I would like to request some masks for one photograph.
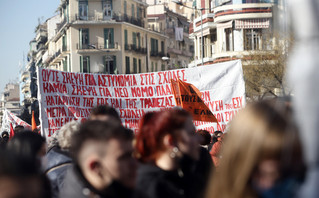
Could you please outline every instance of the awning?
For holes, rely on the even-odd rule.
[[[262,28],[269,28],[269,23],[270,25],[269,19],[265,19],[266,18],[262,19],[251,19],[239,20],[235,20],[235,29],[250,29],[257,28],[255,29]]]
[[[220,23],[215,26],[219,29],[223,29],[232,28],[233,21],[231,21],[224,23]]]

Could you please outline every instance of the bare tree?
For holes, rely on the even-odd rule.
[[[247,99],[252,100],[259,100],[268,97],[288,96],[291,94],[291,90],[287,86],[285,79],[285,73],[287,64],[288,50],[292,44],[292,37],[275,36],[272,33],[272,36],[265,37],[263,45],[268,50],[261,50],[248,52],[248,53],[243,59],[243,67],[244,75],[246,86],[246,93]]]

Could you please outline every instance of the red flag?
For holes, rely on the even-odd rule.
[[[10,124],[10,130],[9,139],[13,138],[14,134],[15,135],[13,127],[11,123]]]
[[[37,130],[37,128],[34,115],[34,111],[32,111],[32,130],[33,132],[36,128]]]
[[[189,83],[184,82],[179,79],[177,81],[172,79],[171,84],[173,92],[176,102],[177,106],[180,106],[192,114],[194,120],[210,122],[214,122],[218,123],[217,119],[216,118],[210,110],[202,100],[201,97],[201,92],[193,85]]]

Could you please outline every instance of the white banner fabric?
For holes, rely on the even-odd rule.
[[[21,119],[8,110],[6,108],[3,113],[2,123],[1,132],[6,131],[9,133],[10,133],[10,123],[11,123],[13,128],[18,125],[24,126],[25,129],[27,129],[31,130],[31,125],[30,125],[26,122]]]
[[[150,73],[116,75],[66,72],[41,68],[38,68],[38,97],[40,109],[41,132],[44,136],[49,137],[66,123],[72,120],[85,121],[88,117],[92,108],[97,105],[107,104],[114,107],[120,115],[123,125],[136,131],[139,120],[146,112],[151,111],[158,110],[162,108],[170,108],[175,106],[175,101],[171,90],[170,79],[179,79],[192,84],[198,88],[202,93],[202,99],[212,111],[220,123],[201,122],[195,121],[196,129],[205,129],[211,132],[218,130],[224,131],[227,124],[232,118],[245,104],[245,86],[243,76],[242,65],[240,60],[236,60],[207,66],[184,69],[154,72]]]

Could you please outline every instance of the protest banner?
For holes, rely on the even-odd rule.
[[[27,129],[31,130],[31,125],[21,119],[8,110],[6,108],[3,113],[2,123],[1,132],[5,131],[10,132],[10,125],[11,123],[13,128],[18,125],[24,126],[25,129]]]
[[[75,73],[46,69],[38,67],[38,97],[40,108],[41,131],[44,136],[49,137],[66,123],[72,120],[85,121],[88,117],[92,108],[97,105],[101,105],[105,104],[114,107],[119,112],[123,125],[132,129],[137,129],[139,119],[148,111],[154,111],[163,108],[170,108],[176,106],[170,82],[178,79],[191,84],[198,88],[201,93],[201,98],[217,119],[220,125],[210,122],[195,121],[195,126],[199,129],[205,129],[212,132],[216,130],[224,131],[227,124],[232,118],[245,104],[245,89],[241,61],[237,60],[207,66],[191,68],[148,73],[113,75],[105,74]]]

